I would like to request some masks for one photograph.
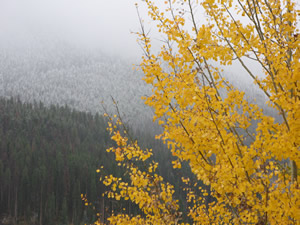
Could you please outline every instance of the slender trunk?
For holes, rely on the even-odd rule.
[[[43,196],[42,187],[41,189],[41,193],[40,208],[39,223],[39,225],[42,225],[43,209],[42,205],[43,203]]]
[[[11,195],[10,184],[8,186],[8,206],[7,204],[8,208],[8,213],[10,217],[12,215],[11,210],[11,204],[10,199]]]
[[[102,213],[101,214],[103,224],[105,221],[105,200],[103,196],[102,201]]]
[[[3,182],[1,182],[0,185],[0,192],[1,190],[0,195],[0,203],[4,202],[3,201],[3,193],[4,185],[1,185],[5,183]]]
[[[14,224],[17,224],[17,218],[18,220],[17,216],[18,218],[17,212],[18,214],[18,188],[16,185],[15,193],[16,191],[15,195],[15,199],[14,210]]]
[[[291,161],[291,175],[292,183],[296,182],[297,184],[297,166],[295,162],[296,161]]]
[[[73,209],[71,220],[71,224],[74,224],[74,215],[75,211]]]
[[[131,213],[131,204],[128,200],[128,214],[130,217]]]

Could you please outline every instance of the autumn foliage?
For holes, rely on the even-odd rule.
[[[300,109],[299,82],[300,78],[299,47],[296,2],[288,0],[196,0],[166,1],[164,7],[157,7],[153,1],[145,0],[149,15],[164,38],[159,52],[152,52],[151,40],[142,24],[138,39],[144,48],[144,56],[140,66],[145,75],[144,80],[153,87],[153,95],[145,98],[145,103],[153,108],[155,112],[154,118],[165,129],[159,137],[167,143],[171,152],[177,159],[173,162],[174,168],[180,168],[183,161],[187,162],[198,180],[210,187],[210,196],[215,200],[209,203],[205,201],[208,195],[205,190],[201,190],[202,195],[196,195],[192,192],[188,194],[187,199],[191,204],[187,213],[193,224],[300,224],[300,193],[298,179],[300,160]],[[118,162],[128,170],[130,182],[111,176],[105,176],[104,183],[112,189],[107,194],[111,198],[129,200],[139,205],[142,215],[136,216],[121,214],[113,215],[109,220],[111,224],[184,224],[178,203],[174,197],[174,189],[172,185],[164,182],[163,178],[156,174],[157,163],[151,161],[152,150],[141,150],[137,142],[131,141],[126,134],[120,131],[111,123],[109,129],[118,147],[107,150],[114,153]],[[231,65],[235,60],[242,66],[244,71],[269,99],[267,104],[275,110],[279,119],[267,114],[256,104],[250,102],[244,92],[238,89],[221,76],[223,67]],[[249,60],[262,69],[263,74],[256,74],[252,67],[248,66]],[[116,125],[122,125],[119,120]]]

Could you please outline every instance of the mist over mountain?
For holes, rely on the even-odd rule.
[[[152,117],[153,113],[151,108],[145,106],[140,97],[151,95],[151,87],[146,84],[142,79],[143,73],[133,68],[134,64],[117,56],[108,55],[97,48],[86,48],[78,47],[67,42],[59,41],[45,41],[48,39],[37,39],[34,45],[12,46],[1,46],[0,57],[0,95],[6,97],[14,97],[18,96],[21,100],[26,102],[41,101],[46,105],[54,104],[63,105],[67,105],[77,110],[95,113],[104,113],[102,104],[107,108],[108,112],[112,114],[116,112],[112,97],[116,101],[123,118],[127,122],[136,129],[140,130],[145,128],[153,130]],[[256,87],[252,80],[246,77],[243,70],[244,69],[235,64],[230,71],[228,68],[222,73],[232,84],[245,92],[247,97],[252,103],[256,102],[269,114],[274,114],[273,110],[266,106],[266,99],[264,94],[260,89]]]
[[[114,113],[111,95],[117,102],[125,120],[138,129],[149,127],[152,121],[152,110],[144,104],[140,97],[151,94],[151,87],[147,86],[141,79],[143,76],[142,72],[134,70],[132,64],[137,62],[142,52],[135,41],[136,36],[129,32],[139,30],[139,24],[134,3],[130,0],[117,0],[117,3],[96,1],[92,0],[82,1],[59,0],[47,1],[30,0],[24,3],[13,0],[0,1],[0,24],[1,28],[0,37],[0,95],[8,97],[13,96],[19,96],[24,101],[43,101],[46,105],[53,104],[66,105],[82,111],[97,112],[103,113],[101,103],[104,102],[110,113]],[[225,70],[223,75],[236,86],[243,90],[252,102],[256,97],[259,105],[265,107],[266,98],[259,88],[255,87],[252,80],[245,74],[245,70],[237,64]],[[142,16],[147,28],[151,28],[146,16]],[[141,4],[139,8],[141,15],[147,13]],[[150,33],[155,34],[159,40],[159,35],[153,28]],[[254,63],[251,68],[257,68]],[[261,74],[259,68],[256,74]]]
[[[110,56],[97,49],[93,50],[86,50],[64,43],[51,44],[32,47],[3,49],[0,52],[0,91],[1,95],[6,97],[19,96],[21,100],[30,102],[37,101],[41,101],[47,105],[54,104],[63,105],[67,105],[78,110],[84,111],[104,113],[101,104],[103,102],[109,113],[114,113],[115,107],[112,100],[112,96],[116,101],[124,119],[134,126],[140,126],[152,118],[152,113],[150,109],[144,105],[141,96],[149,94],[151,90],[141,79],[143,75],[140,71],[134,70],[132,64],[124,61],[119,58]]]

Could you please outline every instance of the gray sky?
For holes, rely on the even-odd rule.
[[[113,55],[119,55],[125,58],[136,59],[141,55],[141,51],[136,42],[136,36],[129,32],[139,30],[139,26],[138,19],[135,7],[135,2],[139,2],[141,13],[146,19],[146,12],[142,5],[140,0],[25,0],[0,0],[0,46],[11,46],[18,47],[35,45],[38,40],[53,41],[65,41],[80,47],[91,47],[99,48]]]
[[[136,42],[136,36],[129,31],[139,31],[139,24],[135,6],[138,1],[140,13],[145,21],[147,29],[151,28],[143,0],[0,0],[0,49],[4,47],[13,47],[34,46],[41,42],[49,43],[54,42],[66,42],[79,47],[90,48],[99,48],[103,51],[112,55],[116,55],[126,59],[134,60],[138,60],[142,54],[142,51]],[[164,0],[155,0],[156,4],[163,5]],[[203,16],[198,17],[200,23],[205,21]],[[157,32],[154,36],[161,37]],[[155,29],[152,27],[152,37]]]
[[[4,46],[13,47],[22,47],[27,46],[34,47],[42,41],[42,46],[48,43],[60,41],[69,43],[78,47],[99,49],[113,56],[120,56],[124,59],[136,62],[141,58],[142,52],[136,41],[136,36],[129,31],[138,31],[140,27],[136,10],[135,3],[138,2],[140,14],[145,21],[145,25],[147,30],[151,27],[145,5],[141,0],[0,0],[0,51]],[[238,65],[231,67],[227,67],[227,71],[234,72],[244,70]],[[160,37],[153,27],[151,30],[151,37]],[[164,6],[163,0],[154,0],[160,7]],[[199,16],[199,23],[204,22],[204,16]],[[260,74],[261,70],[256,72]]]

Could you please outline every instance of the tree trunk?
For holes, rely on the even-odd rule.
[[[43,209],[42,205],[43,203],[43,196],[42,187],[41,189],[41,193],[40,208],[39,223],[39,225],[42,225]]]
[[[11,195],[10,184],[8,186],[8,199],[7,197],[8,201],[8,206],[7,204],[8,208],[8,213],[10,217],[12,215],[11,210],[11,203],[10,199]]]
[[[18,214],[18,188],[16,185],[15,193],[15,197],[14,212],[14,224],[16,225],[17,223],[17,218],[18,220],[17,216],[18,218],[17,212]]]
[[[103,224],[105,221],[105,200],[103,196],[102,201],[102,213],[101,214]]]
[[[297,182],[297,166],[295,162],[296,161],[291,161],[291,173],[292,183]]]

